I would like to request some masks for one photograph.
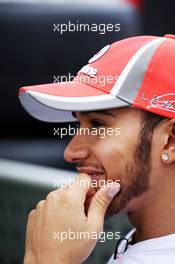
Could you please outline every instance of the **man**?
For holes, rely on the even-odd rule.
[[[88,133],[83,134],[77,133],[66,148],[64,155],[66,160],[76,164],[79,173],[74,182],[64,188],[51,192],[44,201],[39,202],[35,210],[30,213],[28,221],[26,237],[26,246],[24,263],[40,264],[53,263],[61,264],[66,263],[76,264],[81,263],[90,255],[98,239],[67,239],[63,241],[53,238],[52,234],[71,231],[98,234],[103,231],[104,216],[113,215],[126,211],[130,220],[134,227],[124,240],[129,244],[125,253],[126,246],[122,241],[108,263],[129,264],[174,263],[175,259],[175,166],[175,81],[174,77],[175,67],[175,35],[165,35],[164,37],[146,36],[135,37],[116,42],[105,47],[90,60],[88,65],[82,68],[73,81],[69,83],[41,85],[21,88],[20,93],[20,100],[25,109],[33,116],[41,120],[59,122],[64,120],[69,121],[78,119],[81,129],[87,129]],[[103,179],[106,184],[102,187],[91,185],[92,181],[99,182]],[[100,136],[102,131],[106,133],[104,137]]]

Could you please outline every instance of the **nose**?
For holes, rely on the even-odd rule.
[[[66,148],[64,152],[64,158],[67,162],[72,163],[77,163],[88,158],[90,155],[90,149],[85,140],[86,139],[82,137],[84,136],[76,135],[75,135],[70,142]]]

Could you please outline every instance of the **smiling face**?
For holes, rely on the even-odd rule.
[[[124,211],[128,212],[134,210],[139,207],[142,201],[149,190],[149,174],[151,169],[150,158],[150,154],[148,148],[143,160],[141,156],[142,149],[141,136],[140,132],[142,123],[142,111],[131,108],[123,108],[121,109],[112,109],[107,111],[91,112],[76,112],[75,114],[80,124],[80,128],[88,128],[91,133],[95,128],[97,131],[102,128],[106,130],[110,127],[110,131],[120,131],[120,133],[106,133],[105,137],[100,136],[100,132],[95,135],[90,133],[85,135],[79,134],[75,135],[65,150],[64,157],[68,162],[75,163],[79,172],[88,174],[92,177],[93,181],[98,181],[103,180],[107,181],[111,180],[115,181],[119,180],[121,185],[121,191],[114,199],[108,208],[107,214],[112,215]],[[93,195],[97,190],[99,188],[91,188],[87,196],[86,207],[88,207]]]

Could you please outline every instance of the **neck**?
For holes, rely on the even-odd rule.
[[[152,197],[151,201],[147,201],[139,210],[131,212],[128,213],[128,217],[131,223],[135,228],[136,226],[136,232],[134,238],[134,243],[143,241],[149,239],[163,236],[175,233],[175,201],[174,188],[171,187],[166,189],[165,186],[161,192],[159,190],[157,197],[156,196]],[[167,194],[166,192],[167,189]]]

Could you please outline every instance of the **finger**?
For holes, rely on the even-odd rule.
[[[85,198],[86,200],[86,195],[89,190],[91,186],[91,177],[87,174],[82,174],[84,173],[80,174],[79,174],[71,184],[69,185],[69,189],[72,195],[72,199],[74,199],[74,198],[80,203],[84,206]]]
[[[41,211],[45,204],[45,200],[40,200],[42,201],[39,201],[36,207],[37,212],[38,211]]]
[[[35,225],[38,226],[42,223],[44,219],[43,220],[43,216],[45,209],[44,211],[46,202],[45,200],[40,200],[42,201],[39,201],[36,207],[35,216],[35,223],[36,221]]]
[[[33,210],[29,213],[28,218],[26,232],[25,246],[27,250],[27,246],[30,245],[31,245],[32,241],[32,236],[35,224],[36,210]]]
[[[74,181],[70,183],[67,187],[60,190],[60,189],[50,192],[46,198],[46,206],[51,202],[52,204],[61,201],[65,204],[66,202],[70,204],[77,204],[83,211],[84,213],[84,204],[86,197],[86,195],[89,190],[91,186],[91,178],[89,175],[85,174],[79,174],[75,179]]]
[[[113,199],[117,194],[120,190],[120,184],[115,182],[108,184],[103,188],[99,189],[94,196],[89,207],[88,214],[88,221],[92,227],[93,226],[95,229],[95,230],[99,228],[101,229],[103,227],[104,219],[105,214],[107,209],[109,205]]]

